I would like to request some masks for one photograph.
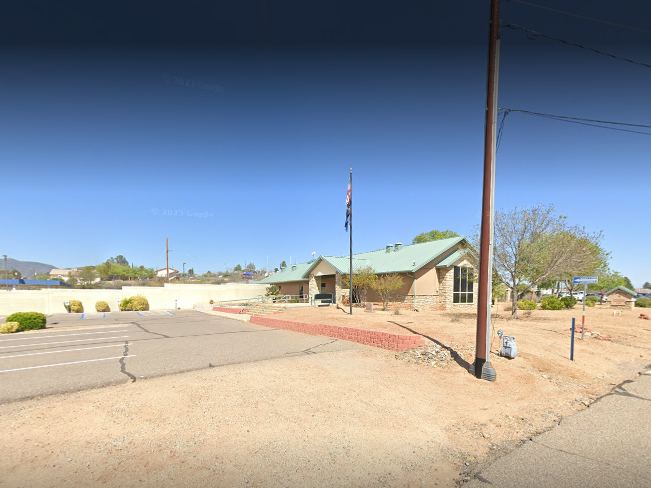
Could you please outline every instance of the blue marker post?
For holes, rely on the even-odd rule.
[[[573,355],[574,357],[574,345],[575,325],[575,318],[572,318],[571,335],[570,354],[570,360],[574,360]]]

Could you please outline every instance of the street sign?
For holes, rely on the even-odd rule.
[[[598,277],[596,276],[586,276],[584,277],[573,277],[573,284],[594,284],[598,283]]]

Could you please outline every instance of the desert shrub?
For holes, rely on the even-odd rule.
[[[74,313],[83,313],[84,311],[83,305],[81,301],[77,300],[70,300],[69,303],[69,312]]]
[[[105,301],[99,301],[95,303],[95,308],[97,312],[110,312],[110,308],[107,302]]]
[[[517,305],[518,309],[523,310],[534,310],[537,308],[537,304],[535,301],[531,300],[518,300]]]
[[[280,289],[275,285],[272,284],[266,288],[265,296],[274,296],[281,295]]]
[[[562,302],[564,308],[569,308],[567,309],[573,308],[576,303],[576,299],[574,297],[566,296],[561,298],[561,302]]]
[[[47,318],[44,314],[37,312],[17,312],[7,317],[6,322],[17,322],[20,324],[17,331],[21,331],[42,329],[46,327]]]
[[[647,308],[651,308],[651,298],[647,297],[641,297],[636,300],[635,305],[636,307]]]
[[[139,295],[123,299],[120,304],[120,310],[125,311],[149,311],[149,304],[147,299],[142,296]]]
[[[17,322],[5,322],[7,323],[1,325],[0,328],[0,333],[13,333],[18,331],[20,324]]]
[[[585,298],[585,303],[587,307],[595,307],[597,302],[599,302],[599,299],[596,297],[591,295]]]
[[[132,310],[131,306],[131,298],[125,298],[120,301],[120,310],[123,311],[128,311]]]
[[[542,298],[541,303],[541,309],[546,310],[559,310],[563,308],[563,303],[557,297],[552,295],[549,295]]]

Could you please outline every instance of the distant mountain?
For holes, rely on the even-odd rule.
[[[38,262],[33,262],[16,260],[8,257],[6,265],[8,271],[17,270],[26,278],[33,278],[35,273],[38,275],[43,274],[48,274],[51,270],[56,268],[56,266]],[[5,262],[0,254],[0,277],[4,278],[5,266]]]

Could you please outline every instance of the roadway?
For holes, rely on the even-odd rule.
[[[47,395],[76,391],[125,382],[134,382],[142,379],[231,364],[260,361],[277,358],[361,348],[366,346],[341,340],[270,328],[195,311],[152,311],[148,312],[115,312],[103,314],[59,314],[48,317],[48,327],[43,330],[3,335],[0,339],[0,403]]]

